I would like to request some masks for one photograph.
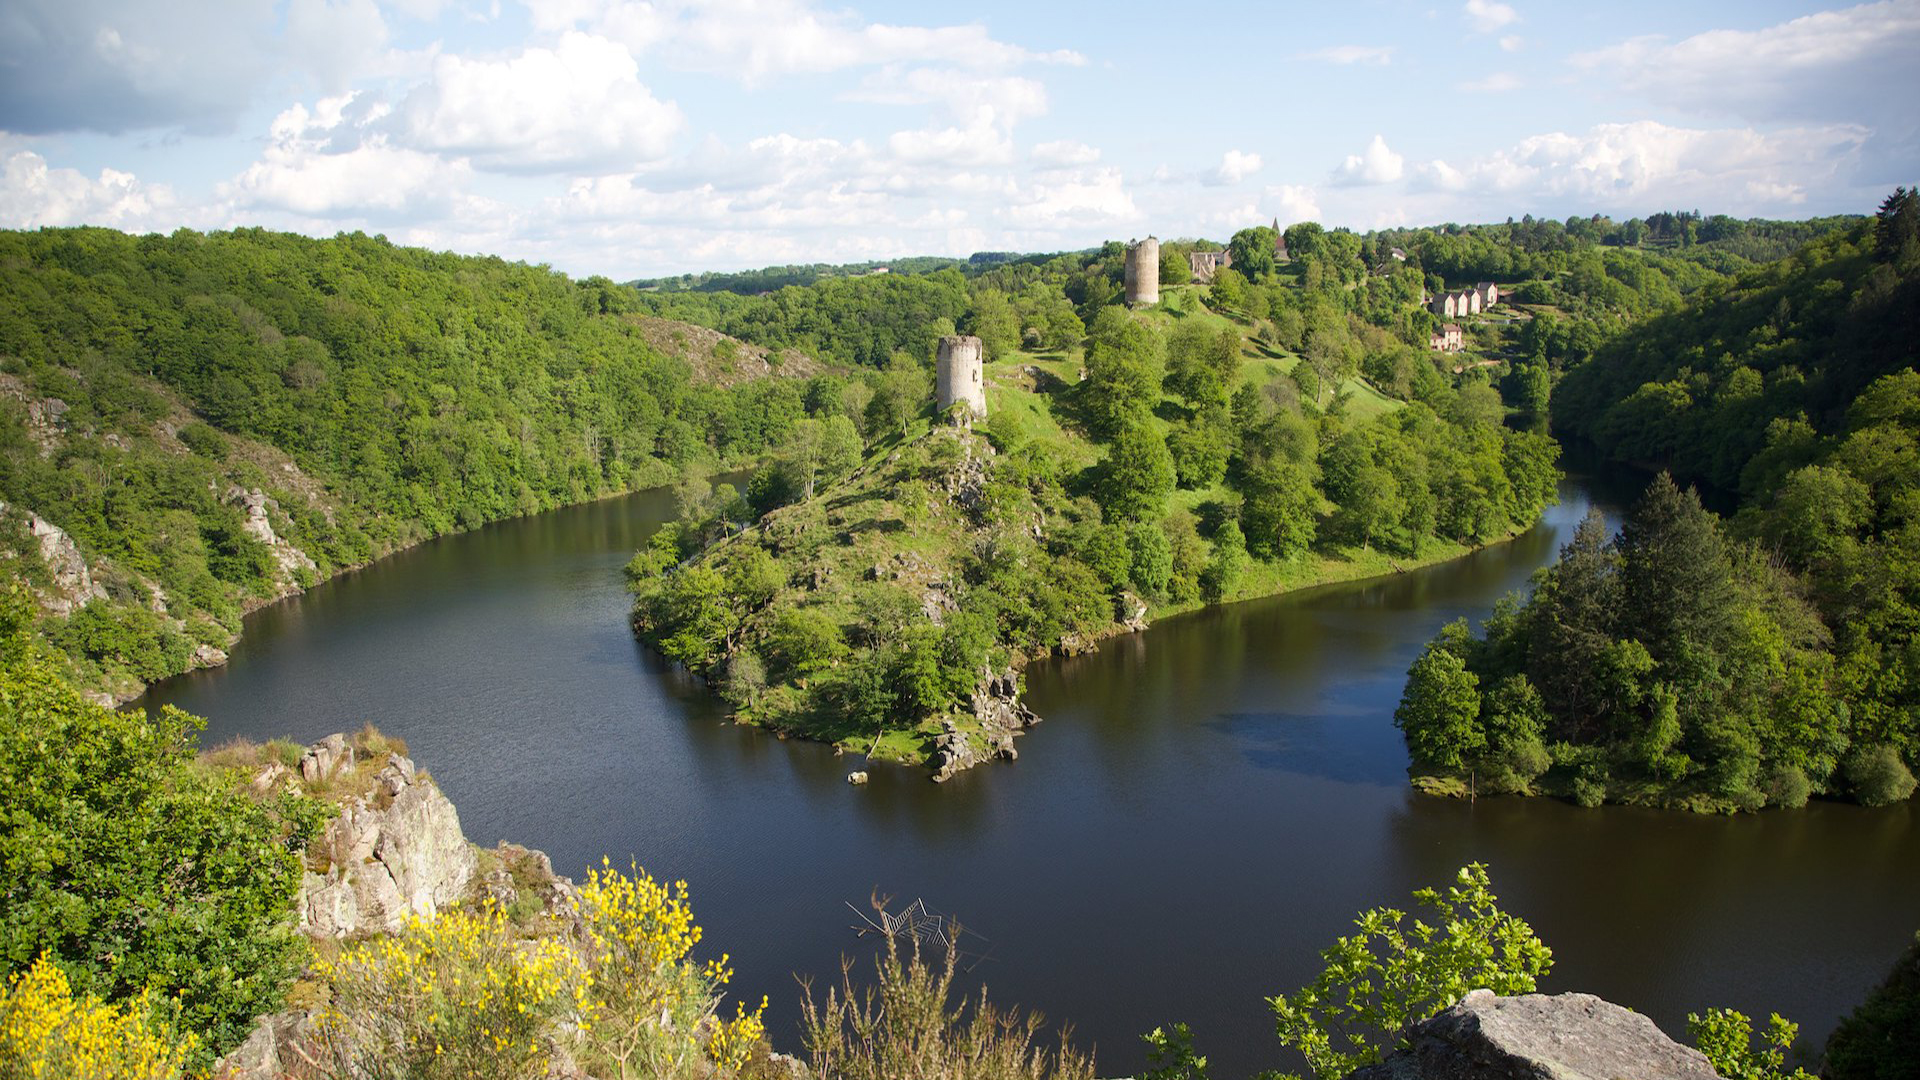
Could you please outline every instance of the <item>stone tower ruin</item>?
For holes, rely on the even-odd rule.
[[[1151,306],[1158,303],[1160,257],[1158,240],[1150,236],[1129,246],[1124,263],[1125,302],[1132,307]]]
[[[939,339],[936,355],[936,390],[938,411],[944,415],[955,403],[965,403],[977,417],[985,418],[987,410],[983,371],[984,350],[981,340],[976,336],[950,335]]]

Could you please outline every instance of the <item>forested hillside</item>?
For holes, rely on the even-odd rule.
[[[724,389],[697,381],[691,364],[652,348],[630,312],[635,292],[602,280],[575,282],[543,268],[401,248],[358,234],[319,241],[262,231],[134,237],[103,229],[0,233],[0,551],[44,599],[42,633],[71,663],[82,686],[124,696],[146,681],[218,659],[247,607],[426,537],[675,478],[688,467],[752,459],[803,415],[803,384],[765,379]]]
[[[1414,667],[1400,717],[1418,768],[1500,790],[1562,790],[1584,802],[1637,801],[1728,808],[1802,804],[1813,793],[1877,804],[1909,797],[1920,755],[1920,374],[1914,334],[1920,327],[1920,197],[1902,188],[1886,201],[1875,220],[1814,242],[1783,262],[1751,272],[1684,309],[1627,331],[1567,375],[1555,394],[1554,427],[1593,440],[1620,460],[1653,464],[1737,495],[1740,512],[1725,525],[1662,476],[1613,542],[1591,521],[1523,604],[1496,612],[1480,641],[1456,625],[1436,640]]]

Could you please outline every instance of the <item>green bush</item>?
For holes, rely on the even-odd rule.
[[[320,821],[309,802],[290,795],[271,805],[258,805],[194,765],[193,741],[202,721],[169,707],[156,715],[111,710],[85,701],[30,644],[31,599],[18,586],[0,598],[0,781],[8,812],[0,837],[0,973],[20,972],[44,952],[69,976],[75,991],[118,1004],[144,991],[178,1000],[182,1026],[202,1037],[202,1053],[219,1053],[241,1040],[255,1016],[274,1009],[307,955],[291,921],[301,870],[297,854]]]
[[[1917,782],[1894,748],[1887,743],[1855,749],[1843,764],[1843,772],[1858,801],[1867,806],[1882,806],[1905,800],[1913,794]]]
[[[217,461],[225,460],[229,447],[227,438],[215,428],[205,423],[195,422],[182,426],[177,433],[177,438],[195,454]]]

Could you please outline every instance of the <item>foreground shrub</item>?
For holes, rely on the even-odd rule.
[[[1407,926],[1407,913],[1386,907],[1362,912],[1354,921],[1362,933],[1341,938],[1320,954],[1328,966],[1314,982],[1293,994],[1268,999],[1281,1043],[1299,1050],[1319,1080],[1334,1080],[1380,1060],[1403,1041],[1408,1027],[1457,1003],[1471,990],[1485,988],[1501,995],[1531,993],[1552,964],[1552,953],[1524,921],[1498,910],[1486,867],[1476,862],[1459,870],[1452,888],[1418,890],[1412,895],[1431,913]],[[1198,1055],[1185,1025],[1144,1035],[1154,1060],[1145,1080],[1207,1080],[1206,1059]],[[1288,1074],[1262,1074],[1284,1080]]]
[[[404,1077],[416,1080],[475,1078],[514,1080],[543,1076],[553,1058],[560,1023],[580,1012],[587,984],[575,954],[556,939],[522,941],[503,912],[496,908],[481,914],[454,912],[431,920],[413,919],[401,933],[346,946],[336,958],[316,963],[316,973],[331,985],[331,1000],[318,1014],[325,1070],[338,1079]]]
[[[196,1045],[193,1036],[176,1034],[170,1025],[155,1017],[150,996],[142,992],[117,1009],[88,994],[75,999],[65,973],[44,954],[30,968],[14,975],[0,991],[0,1077],[72,1080],[176,1080],[184,1074],[187,1058]]]
[[[1408,1026],[1455,1004],[1472,989],[1487,988],[1500,995],[1530,993],[1551,966],[1552,953],[1525,922],[1498,909],[1485,865],[1476,863],[1459,870],[1455,884],[1443,892],[1428,887],[1412,894],[1431,914],[1406,925],[1407,913],[1385,907],[1362,912],[1355,921],[1362,933],[1341,938],[1321,954],[1328,966],[1314,982],[1293,994],[1269,999],[1281,1043],[1299,1049],[1316,1075],[1327,1080],[1377,1062],[1401,1040]]]
[[[887,936],[884,954],[876,959],[877,988],[854,989],[851,960],[843,962],[841,986],[829,989],[824,1001],[816,1001],[810,985],[803,1003],[803,1036],[814,1074],[827,1080],[1091,1080],[1092,1061],[1070,1049],[1064,1030],[1058,1050],[1050,1052],[1033,1045],[1044,1019],[1037,1014],[998,1010],[989,1004],[984,988],[969,1010],[966,1000],[950,1005],[958,954],[950,938],[943,961],[937,968],[923,957],[916,939],[904,955],[897,937]]]
[[[146,990],[178,1004],[180,1026],[202,1036],[196,1059],[202,1065],[244,1037],[255,1016],[275,1009],[308,954],[293,925],[293,903],[302,872],[297,854],[320,823],[308,801],[290,796],[259,805],[193,764],[194,738],[203,721],[169,707],[156,714],[108,709],[84,699],[31,645],[32,600],[18,587],[0,594],[0,786],[6,810],[0,817],[0,972],[18,972],[48,952],[80,994],[119,1004]]]
[[[1687,1018],[1688,1033],[1698,1049],[1708,1058],[1716,1073],[1727,1080],[1815,1080],[1802,1069],[1784,1070],[1784,1060],[1798,1033],[1798,1026],[1775,1014],[1770,1016],[1759,1046],[1753,1044],[1752,1023],[1747,1016],[1733,1009],[1709,1008],[1704,1016],[1690,1013]]]
[[[591,988],[581,1021],[581,1061],[594,1075],[623,1080],[664,1080],[707,1075],[705,1061],[728,1073],[744,1065],[765,1034],[761,1017],[767,1001],[750,1011],[737,1002],[733,1019],[721,1022],[716,1015],[722,988],[731,978],[726,956],[700,964],[689,958],[703,934],[694,922],[685,882],[664,886],[634,866],[631,877],[611,869],[603,859],[603,868],[592,870],[579,891],[580,913],[584,921],[587,980]]]

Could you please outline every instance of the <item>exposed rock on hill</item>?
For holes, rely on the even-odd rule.
[[[314,937],[339,938],[362,932],[392,932],[401,928],[408,916],[431,916],[465,896],[476,874],[476,855],[462,832],[454,805],[404,756],[392,755],[374,777],[372,792],[345,800],[341,812],[309,847],[309,872],[305,875],[299,909],[300,925]],[[325,782],[354,766],[354,753],[339,734],[310,748],[300,767],[308,783]]]
[[[37,544],[40,558],[44,562],[51,586],[38,592],[41,607],[51,615],[66,616],[93,600],[106,598],[106,591],[93,577],[86,561],[70,536],[58,526],[29,511],[24,514],[27,532]],[[0,514],[6,514],[9,505],[0,501]]]
[[[776,351],[748,343],[709,328],[677,320],[641,315],[629,315],[628,319],[638,326],[643,337],[660,352],[687,361],[699,381],[727,387],[766,377],[806,378],[821,372],[822,366],[807,355],[791,348]]]
[[[1347,1080],[1675,1080],[1719,1080],[1702,1053],[1672,1041],[1648,1018],[1589,994],[1498,996],[1487,990],[1475,990],[1455,1006],[1412,1027],[1407,1047],[1393,1053],[1380,1064],[1355,1071]]]

